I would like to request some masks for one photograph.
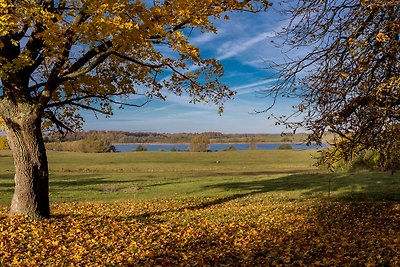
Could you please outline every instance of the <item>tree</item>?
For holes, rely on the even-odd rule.
[[[192,152],[207,152],[210,144],[210,140],[208,136],[204,134],[202,134],[193,137],[190,142],[190,146],[189,150]]]
[[[253,137],[249,139],[249,150],[257,150],[257,141],[255,137]]]
[[[205,59],[200,56],[199,49],[190,43],[188,37],[192,31],[205,32],[217,32],[212,20],[220,18],[224,12],[233,11],[257,12],[268,7],[266,0],[243,1],[237,0],[190,1],[186,0],[168,1],[88,0],[84,1],[46,0],[0,0],[0,116],[4,119],[6,134],[14,157],[15,173],[15,189],[9,214],[26,214],[34,218],[50,217],[48,193],[48,164],[42,136],[42,127],[51,125],[64,133],[80,127],[83,121],[77,110],[84,109],[112,115],[112,104],[138,106],[144,103],[131,103],[126,97],[130,95],[140,95],[150,99],[154,97],[165,98],[165,90],[179,95],[184,94],[191,96],[191,102],[205,101],[214,103],[222,110],[224,101],[235,94],[218,81],[224,70],[215,59]]]
[[[330,131],[339,136],[339,140],[346,140],[346,151],[342,150],[340,154],[348,159],[366,149],[371,149],[379,153],[380,165],[387,169],[393,168],[400,159],[400,120],[400,0],[377,1],[367,0],[299,0],[288,11],[291,18],[289,24],[281,34],[284,39],[283,45],[291,51],[301,51],[305,46],[310,52],[281,64],[275,64],[280,74],[280,81],[269,93],[275,96],[282,95],[301,99],[300,104],[295,107],[295,112],[290,116],[275,117],[292,129],[301,127],[310,131],[309,141],[320,143],[324,133]],[[299,121],[293,121],[293,115],[301,115]],[[343,145],[337,145],[342,149]]]

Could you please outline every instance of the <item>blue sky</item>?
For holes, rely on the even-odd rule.
[[[275,126],[275,121],[267,119],[271,112],[278,114],[285,114],[290,113],[291,107],[295,104],[294,100],[279,101],[270,113],[254,114],[254,110],[263,110],[271,104],[271,100],[257,92],[272,86],[276,80],[271,70],[267,69],[267,61],[281,61],[284,56],[283,52],[271,43],[276,32],[284,26],[287,20],[277,13],[278,5],[274,5],[271,9],[264,13],[255,14],[245,13],[239,13],[229,14],[231,20],[223,20],[216,22],[218,34],[209,33],[191,36],[192,43],[198,46],[203,56],[216,58],[224,65],[225,73],[222,81],[237,93],[234,99],[226,102],[224,112],[220,117],[217,106],[205,104],[190,104],[188,98],[183,96],[168,95],[166,101],[154,100],[140,108],[127,108],[120,110],[116,110],[111,118],[105,118],[100,116],[96,119],[93,115],[86,113],[84,130],[104,130],[145,131],[170,133],[181,132],[202,132],[211,131],[227,133],[281,133],[284,128]]]

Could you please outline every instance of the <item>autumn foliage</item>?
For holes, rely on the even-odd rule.
[[[168,200],[104,203],[79,203],[57,204],[52,207],[53,219],[36,221],[23,217],[6,218],[6,209],[2,209],[0,215],[0,266],[211,266],[231,265],[238,266],[350,266],[398,266],[400,262],[400,205],[394,202],[360,203],[328,202],[317,200],[303,200],[293,201],[279,200],[258,196],[249,196],[244,198],[216,199],[203,198],[180,200]]]
[[[203,134],[201,134],[193,137],[190,142],[190,151],[195,152],[204,152],[208,151],[210,143],[210,140],[208,136]]]

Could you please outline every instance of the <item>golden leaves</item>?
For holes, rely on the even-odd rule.
[[[390,39],[385,33],[379,32],[376,36],[376,40],[379,42],[385,42],[390,41]]]
[[[314,200],[294,201],[280,201],[258,196],[250,196],[245,198],[228,201],[223,199],[196,199],[109,203],[80,203],[58,204],[53,207],[54,216],[51,220],[34,221],[21,217],[6,218],[6,209],[0,211],[0,265],[37,266],[107,266],[111,265],[122,266],[195,266],[226,265],[245,266],[297,265],[302,266],[367,264],[378,265],[399,265],[400,241],[398,236],[400,211],[399,204],[391,203],[361,203],[355,204],[318,202]]]

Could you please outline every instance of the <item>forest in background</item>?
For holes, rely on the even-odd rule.
[[[306,141],[307,137],[307,133],[302,133],[294,134],[290,133],[284,134],[226,134],[218,132],[190,133],[167,133],[145,132],[108,131],[103,131],[92,130],[88,131],[84,131],[72,133],[62,138],[58,135],[54,134],[49,134],[45,135],[45,142],[72,141],[76,141],[88,138],[106,139],[114,143],[189,143],[194,136],[200,135],[205,135],[210,139],[211,143],[246,143],[250,142],[265,143],[301,143]]]

